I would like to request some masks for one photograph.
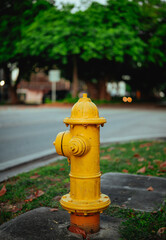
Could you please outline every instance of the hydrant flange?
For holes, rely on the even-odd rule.
[[[99,199],[95,201],[83,201],[77,200],[79,201],[73,200],[70,196],[70,194],[67,194],[62,197],[60,202],[64,209],[66,209],[69,213],[74,212],[80,213],[84,213],[85,215],[89,213],[103,212],[110,204],[110,200],[108,196],[104,194],[101,194]]]

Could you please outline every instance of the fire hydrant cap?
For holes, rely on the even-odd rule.
[[[64,121],[65,124],[102,124],[106,123],[106,119],[102,117],[99,117],[99,113],[97,108],[95,104],[92,102],[90,98],[87,98],[87,94],[85,93],[84,93],[82,98],[79,99],[77,103],[73,106],[71,113],[71,117],[69,118],[65,118]]]

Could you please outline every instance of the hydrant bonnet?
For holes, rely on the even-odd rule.
[[[99,117],[99,113],[97,108],[95,104],[89,99],[91,98],[87,98],[87,94],[85,92],[83,95],[83,98],[80,98],[77,103],[73,106],[71,113],[71,117],[69,118],[65,118],[64,121],[65,124],[96,124],[98,125],[106,123],[106,119],[102,117]]]

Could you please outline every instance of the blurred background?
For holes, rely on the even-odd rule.
[[[166,2],[162,0],[141,0],[75,1],[32,0],[20,1],[5,0],[1,3],[0,16],[0,104],[33,104],[50,103],[55,100],[60,101],[74,102],[82,91],[87,92],[92,99],[101,102],[130,102],[165,101],[166,85]],[[49,72],[54,70],[59,70],[59,77],[54,76],[50,77]]]
[[[83,92],[87,92],[89,97],[100,107],[100,116],[107,118],[107,125],[101,129],[101,143],[132,141],[137,139],[166,138],[166,114],[164,106],[166,105],[166,1],[158,0],[119,0],[81,1],[25,0],[5,0],[1,3],[0,12],[0,171],[36,159],[43,162],[43,155],[47,159],[52,158],[55,153],[53,142],[58,133],[65,130],[63,119],[70,116],[71,106],[81,97]],[[107,106],[103,109],[103,104]]]

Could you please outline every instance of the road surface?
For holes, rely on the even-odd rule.
[[[63,119],[70,116],[71,108],[55,108],[33,107],[4,107],[6,108],[0,107],[0,167],[5,164],[17,161],[17,159],[24,159],[29,156],[36,155],[45,155],[54,152],[53,142],[55,139],[57,134],[61,131],[67,130],[66,126],[63,123]],[[99,111],[100,116],[106,118],[107,122],[103,128],[101,128],[101,143],[148,138],[159,137],[166,137],[166,111],[161,109],[143,109],[121,108],[116,109],[114,108],[100,108]]]

